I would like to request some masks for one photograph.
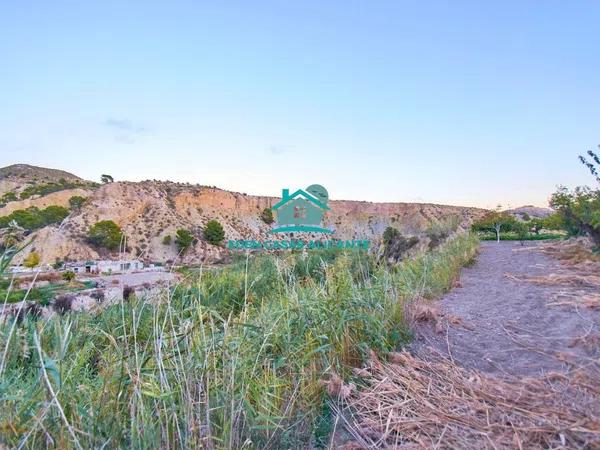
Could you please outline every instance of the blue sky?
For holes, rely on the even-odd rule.
[[[279,195],[282,187],[294,189],[318,182],[328,188],[331,198],[379,201],[416,201],[481,206],[534,204],[544,206],[556,185],[593,184],[593,179],[577,161],[577,155],[600,144],[600,2],[535,1],[469,2],[340,1],[260,2],[120,2],[5,2],[0,4],[0,166],[21,162],[69,170],[88,179],[98,180],[101,173],[110,173],[118,180],[168,179],[210,185],[253,194]]]

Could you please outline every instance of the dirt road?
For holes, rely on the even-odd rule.
[[[439,302],[441,320],[436,331],[431,322],[418,325],[412,351],[423,356],[434,349],[450,357],[459,365],[493,374],[538,375],[551,371],[567,372],[574,366],[600,365],[600,309],[587,307],[577,299],[600,295],[600,286],[579,279],[575,273],[553,258],[539,251],[539,243],[528,243],[524,249],[518,242],[483,242],[480,254],[474,266],[462,270],[460,283]]]

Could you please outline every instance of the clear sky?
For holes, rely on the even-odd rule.
[[[331,198],[382,201],[419,201],[480,206],[536,204],[544,207],[556,185],[593,184],[593,179],[577,161],[577,155],[600,144],[600,1],[455,1],[242,1],[238,2],[122,1],[4,1],[0,3],[0,166],[21,162],[67,170],[94,181],[104,172],[119,180],[167,179],[210,185],[253,194],[279,195],[282,187],[301,188],[317,182],[327,187]]]

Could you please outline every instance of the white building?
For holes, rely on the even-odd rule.
[[[65,268],[76,273],[110,273],[129,272],[143,269],[144,267],[143,263],[137,260],[102,260],[98,261],[90,261],[71,263],[65,264]]]

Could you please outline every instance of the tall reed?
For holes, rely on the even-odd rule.
[[[414,297],[434,297],[450,287],[461,266],[473,258],[478,239],[465,235],[456,237],[434,251],[390,268],[363,252],[315,252],[308,255],[261,256],[244,259],[225,269],[198,272],[191,281],[146,297],[129,299],[94,313],[75,313],[43,319],[25,318],[10,336],[11,320],[0,327],[0,347],[5,353],[0,381],[0,438],[6,446],[18,448],[205,448],[212,449],[263,448],[303,448],[320,444],[315,431],[322,415],[325,397],[320,380],[327,371],[349,376],[350,368],[361,363],[370,349],[387,352],[405,343],[408,335],[403,320],[404,302]]]

